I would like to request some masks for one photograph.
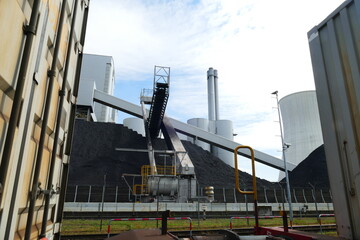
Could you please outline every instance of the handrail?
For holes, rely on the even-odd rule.
[[[230,222],[229,226],[231,231],[233,228],[232,220],[235,219],[253,219],[256,217],[248,216],[242,216],[238,217],[234,216],[236,217],[230,217]],[[283,216],[259,216],[259,218],[264,219],[270,219],[279,218],[283,218]]]
[[[320,232],[322,235],[323,231],[322,226],[321,217],[335,217],[335,214],[319,214],[318,217],[318,222],[320,226]]]
[[[122,218],[110,219],[108,223],[107,236],[108,239],[110,236],[111,226],[111,222],[114,221],[143,221],[158,220],[162,220],[162,218],[158,218],[159,217],[155,218]],[[167,220],[189,220],[190,225],[189,226],[189,231],[190,239],[192,236],[192,219],[189,217],[168,217]]]
[[[241,194],[249,194],[254,196],[254,207],[255,223],[257,229],[259,226],[258,214],[257,201],[257,190],[256,181],[255,166],[255,162],[254,151],[250,146],[246,146],[240,145],[242,146],[237,146],[234,150],[234,159],[235,165],[234,163],[235,173],[235,180],[236,190]],[[240,188],[239,178],[238,167],[238,159],[237,161],[238,150],[242,148],[245,148],[250,150],[251,156],[252,166],[253,190],[251,191],[242,191]]]

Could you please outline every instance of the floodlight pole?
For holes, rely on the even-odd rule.
[[[284,167],[286,183],[287,196],[289,207],[290,226],[292,227],[293,219],[293,215],[292,204],[290,188],[288,171],[287,168],[287,164],[285,154],[285,150],[290,147],[289,146],[288,144],[285,144],[283,135],[282,122],[280,111],[280,107],[278,97],[278,91],[271,93],[276,96],[277,108],[279,121],[281,138],[282,144],[282,155],[284,162]]]

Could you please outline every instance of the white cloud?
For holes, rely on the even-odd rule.
[[[85,50],[89,53],[111,55],[115,59],[118,95],[127,90],[122,88],[121,81],[151,81],[154,65],[171,66],[171,83],[170,98],[167,110],[168,115],[183,121],[195,117],[207,117],[206,72],[209,67],[217,68],[219,73],[221,117],[234,121],[235,132],[239,134],[236,139],[239,143],[252,145],[257,149],[279,157],[278,151],[280,144],[279,139],[274,136],[278,133],[278,125],[273,123],[273,108],[276,104],[269,94],[277,89],[281,97],[297,91],[314,89],[312,70],[306,32],[321,21],[343,2],[342,0],[305,0],[299,1],[277,0],[270,1],[266,0],[227,0],[171,1],[159,0],[155,1],[127,0],[91,0],[90,13]],[[264,178],[268,170],[261,172]],[[138,96],[140,89],[133,94]]]

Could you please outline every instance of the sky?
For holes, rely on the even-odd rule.
[[[168,116],[184,122],[191,118],[207,118],[207,70],[211,67],[218,70],[219,80],[219,93],[220,119],[232,120],[234,125],[235,141],[276,157],[281,158],[281,142],[276,100],[271,93],[277,90],[280,98],[295,92],[315,89],[307,36],[307,32],[322,21],[344,1],[342,0],[174,0],[91,0],[90,5],[87,33],[84,49],[86,53],[113,56],[115,65],[115,96],[139,105],[140,90],[153,87],[154,65],[170,67],[170,96],[166,111]],[[272,181],[278,181],[278,171],[258,163],[256,167],[257,176]],[[250,162],[246,159],[240,166],[241,170],[251,172]],[[119,112],[119,121],[128,116]]]

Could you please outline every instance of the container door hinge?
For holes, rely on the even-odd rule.
[[[83,48],[82,44],[78,41],[77,43],[76,41],[75,48],[75,52],[79,53],[77,54],[82,54],[83,52]]]
[[[60,187],[56,187],[56,189],[52,188],[53,189],[42,189],[39,185],[38,194],[37,192],[37,197],[41,196],[42,195],[49,195],[50,197],[56,194],[59,194],[60,192]]]
[[[82,3],[85,7],[86,9],[89,5],[89,0],[82,0]]]
[[[49,77],[56,77],[56,71],[54,70],[48,70],[47,75]]]

